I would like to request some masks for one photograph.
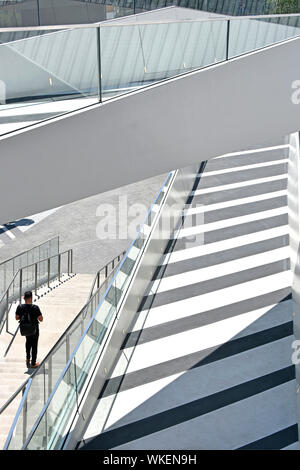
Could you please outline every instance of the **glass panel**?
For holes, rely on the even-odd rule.
[[[90,321],[93,314],[91,307],[91,304],[89,304],[85,309],[83,313],[82,319],[82,323],[81,326],[84,332],[88,325]]]
[[[22,393],[21,391],[1,414],[0,417],[1,434],[0,432],[0,448],[2,451],[7,438],[15,417],[22,398]],[[21,444],[20,437],[22,440],[22,436],[18,436],[14,433],[9,449],[14,449],[17,445]],[[3,400],[0,401],[0,407],[4,404]]]
[[[38,426],[28,446],[28,449],[58,449],[64,434],[65,426],[68,420],[76,402],[76,387],[74,362],[72,362],[69,368],[66,372],[55,393],[54,397],[50,402],[49,406]]]
[[[298,36],[300,33],[300,17],[278,17],[274,18],[252,19],[230,20],[229,58],[237,56],[290,38]]]
[[[68,272],[68,253],[65,253],[61,255],[61,274],[64,274]]]
[[[49,241],[50,247],[50,256],[53,256],[58,254],[59,252],[59,238],[57,237]]]
[[[66,337],[63,337],[56,349],[52,354],[51,359],[51,364],[48,368],[49,379],[53,388],[58,380],[66,364],[69,359],[69,351],[67,347]]]
[[[34,265],[22,269],[23,276],[22,277],[22,296],[26,290],[31,290],[34,288],[35,280],[35,269]]]
[[[23,427],[25,422],[24,417],[26,414],[26,400],[21,411],[21,412],[18,418],[18,420],[10,442],[7,448],[7,450],[19,450],[22,448],[24,441]]]
[[[97,338],[92,332],[91,326],[88,333],[84,338],[77,352],[75,357],[76,361],[76,370],[78,391],[81,391],[85,383],[85,381],[89,372],[98,350]]]
[[[56,256],[51,258],[50,259],[50,280],[52,280],[58,277],[58,257]]]
[[[39,248],[39,261],[47,258],[51,255],[50,254],[49,244],[47,243],[42,245]]]
[[[48,278],[48,262],[47,260],[38,263],[38,281],[39,285],[45,284],[47,282]]]
[[[0,135],[49,118],[98,102],[99,88],[97,53],[97,28],[91,28],[77,29],[45,32],[38,36],[5,43],[0,36],[1,83],[5,96],[1,97],[1,118]],[[5,124],[5,116],[9,118]],[[16,71],[22,70],[21,74]]]
[[[19,272],[16,276],[13,283],[12,288],[9,293],[10,295],[10,299],[19,299],[20,293],[20,281],[21,271],[19,271]]]
[[[86,378],[99,351],[99,348],[112,318],[117,312],[116,308],[117,300],[115,283],[113,283],[104,301],[96,314],[95,318],[77,351],[75,356],[76,362],[77,383],[78,391],[79,393],[84,386]]]
[[[44,367],[41,367],[35,375],[30,388],[28,392],[26,404],[27,408],[26,418],[25,420],[23,416],[23,421],[22,432],[26,438],[31,430],[39,415],[46,401],[46,377],[44,371]],[[21,427],[19,422],[15,433],[21,432]],[[23,415],[25,416],[25,409]]]
[[[72,354],[79,341],[83,334],[84,330],[84,326],[82,316],[81,314],[80,316],[74,323],[71,327],[69,331],[69,335],[70,353]]]
[[[101,70],[103,99],[107,99],[113,96],[135,90],[143,86],[151,84],[164,79],[221,61],[225,60],[226,48],[227,22],[222,21],[204,22],[183,22],[164,24],[151,24],[145,25],[101,27]]]
[[[40,369],[35,375],[34,380],[29,387],[28,392],[26,395],[23,405],[14,428],[11,440],[7,448],[10,450],[20,450],[25,442],[27,436],[38,416],[45,402],[45,375],[43,369]],[[15,414],[23,396],[23,392],[20,392],[6,410],[10,410],[10,412]],[[11,421],[11,425],[13,421],[13,417]]]

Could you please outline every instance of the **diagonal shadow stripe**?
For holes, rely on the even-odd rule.
[[[217,203],[225,202],[237,199],[241,199],[247,197],[252,197],[255,193],[255,195],[259,195],[266,194],[281,190],[287,190],[287,178],[283,176],[282,179],[278,180],[254,184],[248,186],[246,182],[244,186],[238,188],[226,189],[215,191],[210,192],[205,194],[194,195],[193,203],[198,205],[203,204],[207,205]]]
[[[260,309],[268,306],[275,305],[275,309],[284,304],[284,302],[292,299],[290,286],[287,288],[272,292],[219,307],[192,315],[186,316],[176,320],[163,322],[158,325],[131,332],[127,334],[121,347],[123,349],[132,347],[179,333],[204,326],[239,315]],[[267,313],[271,313],[272,309]],[[290,303],[285,305],[290,305]]]
[[[254,221],[235,225],[228,227],[205,232],[199,237],[195,236],[193,242],[190,237],[181,238],[173,240],[173,246],[170,242],[166,247],[165,254],[173,251],[182,250],[193,247],[216,242],[244,235],[248,235],[254,233],[289,224],[288,223],[288,213],[275,216],[269,217]]]
[[[208,210],[202,213],[197,214],[185,215],[185,226],[188,227],[199,225],[199,223],[204,224],[216,222],[243,216],[248,215],[254,214],[265,211],[275,209],[282,207],[287,206],[287,196],[284,195],[273,198],[266,199],[261,201],[257,201],[244,203],[238,205],[212,210]],[[194,220],[196,223],[192,223]],[[197,219],[199,222],[197,224]]]
[[[276,160],[287,158],[287,151],[284,149],[274,149],[268,152],[259,152],[251,154],[245,154],[239,155],[227,156],[223,158],[213,159],[209,160],[209,163],[206,169],[207,174],[208,172],[217,170],[233,168],[246,165],[263,163],[272,162],[276,163]]]
[[[238,450],[275,450],[282,449],[298,441],[298,424],[293,425],[288,427],[270,435],[239,448]]]
[[[238,285],[246,282],[282,272],[288,270],[290,266],[290,262],[289,257],[275,262],[237,272],[192,284],[182,287],[178,287],[171,290],[145,296],[142,301],[138,311],[144,310],[155,307],[169,304],[219,290],[229,287]]]
[[[293,335],[293,322],[290,321],[283,324],[270,328],[245,336],[231,340],[223,344],[209,348],[184,356],[183,356],[135,371],[122,376],[114,377],[108,380],[100,393],[99,398],[115,394],[118,392],[132,388],[185,371],[203,366],[241,353],[285,338]]]
[[[110,449],[135,440],[177,425],[246,399],[295,379],[295,369],[294,365],[263,376],[205,397],[165,411],[134,422],[105,432],[95,437],[86,440],[81,448],[82,450],[103,449]]]
[[[154,274],[152,280],[160,279],[163,277],[184,273],[211,266],[216,265],[254,255],[274,250],[289,245],[289,235],[288,234],[247,244],[232,248],[195,257],[180,261],[168,263],[167,265],[159,265]]]
[[[207,176],[203,179],[201,179],[201,183],[199,189],[221,186],[219,185],[223,185],[242,182],[244,181],[274,176],[283,175],[287,174],[287,163],[283,163],[279,164],[275,164],[271,166],[237,171],[230,173],[226,173],[218,175],[212,176]]]

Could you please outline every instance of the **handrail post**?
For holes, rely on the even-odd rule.
[[[61,280],[61,254],[59,254],[58,259],[58,279],[60,283]]]
[[[105,280],[108,276],[108,265],[106,265],[105,268]]]
[[[8,327],[9,317],[8,319],[9,315],[9,289],[7,290],[6,299],[6,331],[8,334],[9,330]]]
[[[19,290],[19,301],[21,304],[22,300],[22,288],[23,274],[23,270],[21,267],[20,272],[20,279],[19,283],[20,281]]]
[[[27,434],[27,398],[28,397],[26,397],[24,402],[23,409],[23,440],[22,444],[23,446],[26,440]],[[22,391],[22,396],[24,395],[25,391],[24,387]]]
[[[37,0],[37,18],[38,26],[42,25],[41,24],[40,17],[40,7],[39,0]]]
[[[70,356],[70,339],[68,333],[66,336],[66,363],[68,363]],[[70,369],[67,374],[67,383],[70,384]]]
[[[48,258],[48,288],[50,288],[50,258]]]
[[[230,20],[227,20],[227,30],[226,47],[226,61],[230,60],[229,59],[229,50],[230,34]]]
[[[68,276],[70,276],[70,250],[68,250],[68,257],[67,264]]]
[[[100,273],[98,270],[97,277],[97,289],[99,289],[100,285]]]
[[[102,89],[101,70],[101,55],[100,36],[100,26],[98,26],[97,28],[96,26],[97,42],[97,62],[98,80],[99,98],[99,102],[102,103]]]
[[[48,362],[48,395],[49,397],[52,390],[52,356],[50,356]]]
[[[37,265],[39,264],[35,263],[34,270],[34,291],[36,296],[37,294],[37,271],[38,273]]]

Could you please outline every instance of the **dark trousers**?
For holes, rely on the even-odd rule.
[[[32,366],[36,364],[37,352],[38,345],[39,331],[35,334],[36,335],[26,336],[26,359],[29,360],[31,359]]]

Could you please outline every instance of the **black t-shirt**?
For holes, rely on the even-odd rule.
[[[38,316],[42,315],[42,314],[38,306],[34,304],[22,304],[17,307],[16,313],[20,318],[21,320],[22,315],[23,315],[29,311],[30,314],[33,322],[36,324],[38,330],[39,326]]]

